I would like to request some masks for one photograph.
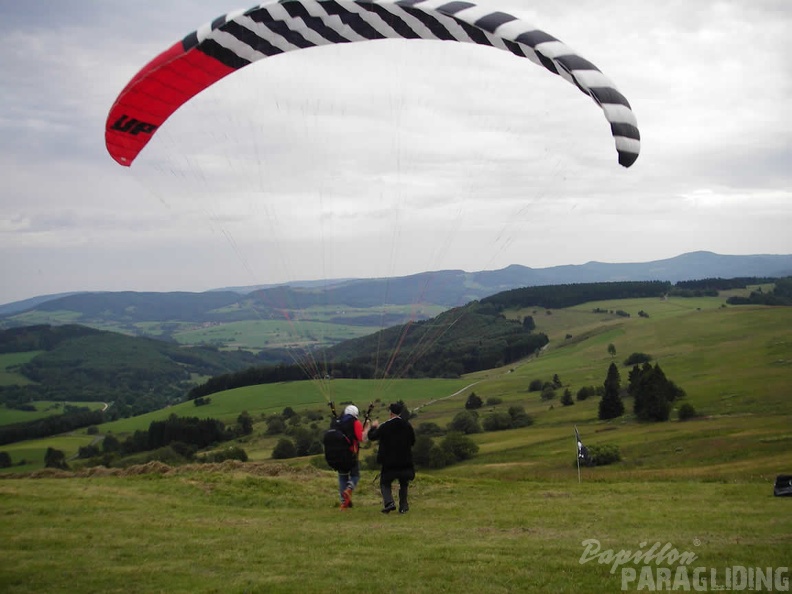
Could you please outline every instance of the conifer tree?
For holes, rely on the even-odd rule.
[[[652,365],[646,363],[635,376],[631,372],[630,392],[634,399],[634,412],[637,418],[646,421],[665,421],[669,420],[674,400],[684,396],[684,391],[677,387],[672,381],[668,380],[665,374],[658,364]]]
[[[598,419],[603,420],[616,418],[624,414],[624,405],[620,396],[620,375],[617,366],[612,362],[609,367],[606,379],[604,383],[604,394],[599,404],[599,410]]]

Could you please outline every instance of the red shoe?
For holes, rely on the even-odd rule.
[[[342,492],[343,501],[341,505],[341,509],[347,509],[352,507],[352,503],[351,496],[352,490],[348,488]]]

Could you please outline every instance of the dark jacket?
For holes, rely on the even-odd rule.
[[[411,424],[400,417],[394,417],[374,428],[370,429],[367,437],[372,441],[379,441],[377,460],[382,466],[383,470],[412,469],[413,465],[412,448],[415,442],[415,435]]]

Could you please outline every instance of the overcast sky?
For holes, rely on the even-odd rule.
[[[404,275],[437,269],[485,270],[519,264],[536,268],[590,262],[643,262],[703,249],[723,254],[792,254],[792,3],[787,0],[692,1],[580,0],[482,0],[478,2],[530,21],[596,64],[632,103],[642,135],[642,154],[630,170],[619,167],[609,127],[597,105],[570,84],[526,60],[496,49],[454,43],[390,40],[302,50],[263,60],[228,77],[183,107],[163,126],[130,169],[115,164],[104,147],[104,125],[110,106],[129,79],[153,57],[204,23],[245,4],[235,0],[0,0],[0,279],[0,304],[44,294],[83,290],[194,291],[307,279]]]

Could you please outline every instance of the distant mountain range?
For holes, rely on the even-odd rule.
[[[457,270],[426,272],[408,276],[376,279],[337,279],[319,282],[303,281],[291,284],[225,288],[200,293],[178,292],[118,292],[74,293],[37,297],[0,306],[0,321],[5,320],[4,325],[14,325],[12,317],[25,312],[75,311],[86,317],[116,317],[131,321],[228,321],[234,318],[234,306],[239,304],[300,309],[319,304],[366,308],[386,304],[394,305],[431,304],[446,307],[455,307],[514,288],[579,283],[658,280],[673,282],[710,278],[777,277],[792,276],[792,255],[721,255],[701,250],[672,258],[641,263],[591,263],[538,268],[515,265],[493,271],[468,272]]]

